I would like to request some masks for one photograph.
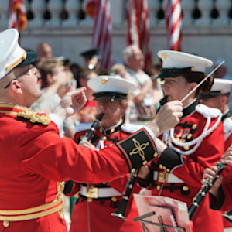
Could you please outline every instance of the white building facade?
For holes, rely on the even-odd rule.
[[[20,40],[20,44],[25,48],[35,50],[37,45],[41,42],[48,42],[52,47],[54,56],[64,56],[70,58],[71,62],[76,62],[83,64],[79,53],[86,49],[91,48],[91,43],[93,20],[85,15],[84,10],[84,0],[24,0],[27,8],[28,24],[27,28],[21,33]],[[228,68],[228,73],[232,75],[232,65],[229,64],[232,60],[232,0],[181,0],[181,5],[183,13],[183,34],[182,51],[193,53],[215,60],[218,56],[224,59]],[[166,0],[148,0],[150,23],[150,46],[152,50],[154,59],[158,50],[167,48],[167,44],[165,22],[165,8]],[[112,56],[117,58],[122,59],[122,51],[126,45],[126,33],[127,29],[126,20],[126,0],[111,0],[112,24]],[[3,30],[8,27],[8,0],[0,0],[0,29]]]

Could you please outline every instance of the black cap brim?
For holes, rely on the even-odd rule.
[[[164,78],[173,77],[177,77],[181,75],[182,74],[177,74],[165,73],[167,72],[164,73],[162,72],[156,77],[161,79]]]
[[[214,98],[220,95],[222,93],[219,91],[211,91],[213,92],[209,92],[205,94],[201,93],[200,95],[200,99],[202,100],[211,99],[209,98]]]
[[[33,61],[34,63],[36,59],[38,54],[35,52],[26,52],[27,54],[26,59],[24,60],[14,68],[20,67],[24,67],[28,65],[33,63]]]
[[[127,99],[127,94],[124,94],[116,92],[97,92],[99,93],[95,93],[92,95],[96,98],[93,99],[96,101],[120,101],[126,99]]]
[[[195,72],[193,68],[192,70],[192,67],[187,67],[185,68],[163,68],[160,73],[158,77],[157,75],[157,78],[162,78],[160,79],[164,78],[173,77],[177,77],[184,74],[188,73]]]

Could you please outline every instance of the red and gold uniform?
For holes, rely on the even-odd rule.
[[[129,174],[128,174],[107,183],[99,183],[79,184],[75,183],[73,189],[69,195],[75,195],[78,191],[78,199],[73,209],[71,216],[71,226],[70,231],[72,232],[83,231],[81,232],[100,231],[123,232],[131,231],[138,232],[143,232],[140,222],[134,222],[133,219],[139,216],[135,202],[132,196],[129,199],[125,215],[127,220],[125,221],[112,216],[111,214],[115,212],[120,202],[127,183],[128,182]],[[106,130],[102,128],[97,128],[92,137],[91,142],[95,145],[97,149],[102,149],[122,140],[131,134],[141,129],[141,126],[135,125],[121,125],[121,123]],[[88,130],[75,133],[75,141],[79,143],[83,135],[85,135]],[[133,192],[137,193],[142,189],[136,183]],[[92,194],[88,193],[92,190]]]
[[[194,101],[183,110],[183,115],[179,123],[174,129],[164,133],[160,138],[160,139],[169,146],[163,152],[159,159],[157,157],[157,162],[151,162],[151,168],[153,171],[153,179],[152,184],[149,188],[154,196],[167,196],[187,203],[188,208],[192,203],[193,199],[199,191],[201,187],[201,181],[205,168],[215,165],[220,159],[224,153],[224,134],[222,122],[220,122],[221,114],[219,110],[210,108],[201,104],[197,104],[197,101]],[[217,232],[223,231],[223,221],[221,216],[221,212],[211,210],[209,204],[209,199],[207,195],[197,210],[193,217],[193,231],[198,232],[212,231]]]
[[[146,130],[142,129],[130,138],[124,140],[100,151],[95,151],[78,146],[75,142],[67,138],[60,138],[57,126],[45,115],[39,115],[28,109],[17,105],[9,104],[0,104],[0,125],[1,129],[0,138],[0,225],[0,231],[9,232],[23,231],[44,232],[63,232],[67,230],[65,221],[63,218],[62,207],[63,203],[61,194],[62,190],[62,185],[58,183],[67,180],[71,179],[76,182],[95,183],[108,182],[116,178],[127,174],[130,170],[139,168],[142,164],[142,158],[138,155],[128,156],[128,146],[133,146],[132,138],[141,142],[149,141],[149,145],[145,151],[146,161],[151,160],[156,152],[155,147]]]
[[[225,152],[231,146],[232,142],[232,120],[231,116],[232,116],[231,112],[228,110],[222,117],[222,121],[221,119],[222,123],[223,121],[224,131],[225,149],[224,148]],[[228,221],[223,218],[224,224],[225,232],[229,232],[232,231],[232,224],[228,222]],[[222,175],[226,176],[228,173],[229,167],[227,167],[226,170],[223,171]],[[225,213],[226,213],[226,211],[222,212]]]

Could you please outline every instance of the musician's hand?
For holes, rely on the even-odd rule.
[[[225,164],[232,166],[232,148],[231,148],[227,150],[221,159],[221,161],[224,165]]]
[[[182,117],[183,113],[183,104],[179,101],[173,101],[166,103],[159,111],[156,116],[148,125],[148,126],[156,136],[158,136],[168,130],[176,126],[179,122],[179,118]]]
[[[96,149],[94,145],[93,146],[90,142],[86,141],[88,142],[84,142],[80,143],[80,145],[86,148],[88,148],[94,150]]]
[[[142,179],[146,179],[146,178],[148,175],[150,171],[149,167],[147,166],[143,166],[139,169],[138,176],[138,177]]]
[[[205,169],[205,171],[203,175],[202,184],[203,184],[208,180],[206,179],[211,179],[214,175],[217,170],[217,167],[216,166],[212,166],[209,168]],[[221,175],[214,183],[212,187],[211,187],[209,191],[213,196],[217,197],[218,193],[218,190],[221,184],[221,182],[223,178]]]
[[[86,88],[82,87],[83,88],[78,88],[77,90],[73,92],[69,92],[62,98],[60,103],[58,107],[53,111],[53,113],[59,116],[63,121],[74,114],[79,110],[86,104],[87,100],[85,93]]]

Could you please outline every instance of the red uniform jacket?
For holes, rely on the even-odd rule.
[[[232,142],[232,120],[231,115],[232,115],[230,111],[229,110],[223,115],[222,120],[224,128],[224,132],[225,148],[225,152],[231,146]],[[224,221],[224,227],[227,228],[231,228],[231,232],[232,230],[232,224],[227,221],[228,220],[223,219]],[[226,176],[228,173],[229,167],[221,174],[224,174]],[[226,211],[223,211],[223,213],[226,213]]]
[[[77,182],[93,183],[108,182],[120,176],[128,174],[128,167],[134,168],[138,168],[142,163],[134,166],[134,161],[129,159],[125,162],[126,153],[125,149],[121,151],[128,140],[124,140],[124,144],[120,143],[111,146],[98,152],[78,146],[73,140],[66,138],[60,138],[58,132],[56,125],[52,122],[48,125],[43,125],[45,119],[35,114],[28,109],[22,107],[9,104],[0,104],[0,129],[1,127],[0,137],[0,231],[11,232],[21,231],[36,232],[63,232],[67,230],[65,220],[63,220],[61,212],[56,212],[46,216],[30,220],[24,220],[8,221],[4,219],[18,212],[14,210],[26,210],[28,215],[31,208],[41,206],[54,201],[57,197],[57,182],[60,182],[71,179]],[[141,130],[143,134],[141,138],[147,140],[146,132]],[[149,160],[148,156],[150,152],[147,150],[145,159]],[[139,136],[142,134],[138,133],[134,136]],[[138,156],[134,156],[138,160]]]
[[[142,232],[141,222],[134,222],[133,219],[139,216],[135,202],[131,194],[126,210],[126,216],[127,220],[124,221],[110,215],[116,211],[122,196],[112,196],[107,198],[101,198],[95,199],[90,202],[84,197],[80,194],[76,204],[73,209],[71,217],[71,226],[70,231],[73,232],[82,231],[80,232],[100,231],[123,232],[133,231],[134,232]],[[96,129],[92,137],[92,143],[99,149],[109,146],[123,139],[132,133],[139,130],[142,126],[130,125],[122,125],[120,124],[105,131],[100,128]],[[101,189],[113,188],[123,195],[124,190],[126,185],[128,181],[129,176],[128,174],[119,178],[107,183],[98,183],[93,186],[99,186],[100,190]],[[84,130],[75,134],[75,140],[78,144],[83,135],[85,135],[88,130]],[[69,195],[73,195],[78,192],[80,188],[80,184],[75,183],[73,190]],[[138,193],[141,189],[141,187],[138,187],[136,183],[132,191]],[[90,187],[93,183],[88,184]],[[111,197],[114,197],[113,200],[112,202]]]
[[[205,168],[215,165],[215,163],[219,161],[224,152],[224,137],[223,126],[220,120],[221,116],[219,110],[209,108],[204,105],[197,105],[196,101],[183,110],[184,115],[177,126],[174,129],[172,133],[170,131],[159,137],[167,144],[169,148],[165,149],[158,161],[157,165],[152,165],[152,169],[158,171],[154,173],[152,185],[152,195],[160,196],[167,196],[187,203],[188,208],[191,204],[193,199],[201,188],[201,181]],[[212,231],[217,232],[223,231],[223,220],[222,222],[221,212],[211,210],[209,204],[209,199],[207,195],[197,210],[193,218],[193,231],[198,232]]]

